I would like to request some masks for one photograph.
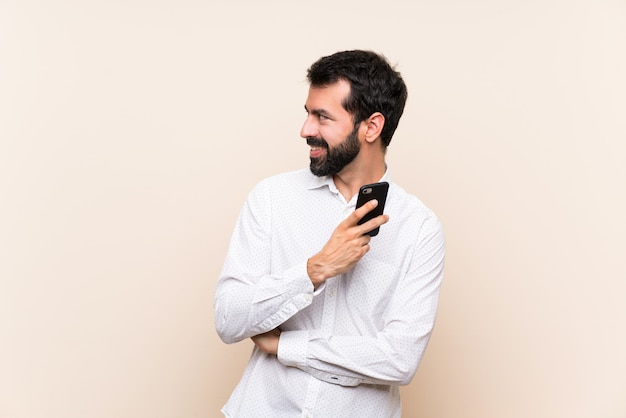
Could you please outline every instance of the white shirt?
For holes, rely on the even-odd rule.
[[[434,325],[444,264],[444,238],[439,220],[424,204],[390,181],[388,172],[381,180],[391,182],[385,210],[390,219],[370,241],[371,250],[347,273],[329,279],[315,291],[306,271],[307,259],[319,252],[339,223],[355,209],[356,196],[347,203],[330,177],[316,177],[306,169],[270,177],[259,183],[250,194],[239,216],[215,293],[215,323],[217,332],[225,343],[234,343],[279,327],[282,331],[277,355],[267,354],[255,347],[242,378],[222,411],[229,418],[259,417],[398,418],[402,415],[398,386],[408,384],[416,372]]]

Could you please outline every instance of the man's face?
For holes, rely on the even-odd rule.
[[[360,151],[359,132],[359,124],[355,128],[351,114],[345,110],[342,105],[343,100],[351,92],[347,81],[340,81],[330,86],[318,88],[310,88],[308,97],[305,106],[308,115],[301,131],[301,136],[307,140],[307,144],[311,146],[310,155],[310,168],[313,174],[319,176],[334,175],[340,172],[357,157]]]
[[[334,147],[330,147],[323,137],[307,137],[307,144],[311,146],[310,165],[310,170],[314,175],[319,176],[335,175],[342,171],[344,167],[353,161],[360,151],[360,145],[358,137],[358,127],[355,128],[343,141]],[[325,149],[325,154],[322,150]]]

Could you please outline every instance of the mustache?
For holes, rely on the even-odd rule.
[[[328,144],[325,140],[321,138],[311,137],[307,137],[306,140],[308,145],[311,146],[321,147],[328,148]]]

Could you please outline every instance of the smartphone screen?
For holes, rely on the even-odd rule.
[[[358,208],[370,200],[376,199],[378,201],[378,205],[371,211],[364,216],[358,223],[359,225],[364,223],[371,219],[383,214],[387,196],[389,185],[387,182],[380,182],[378,183],[368,184],[360,187],[359,193],[357,199],[356,208]],[[373,230],[366,233],[371,236],[376,236],[379,232],[379,226]]]

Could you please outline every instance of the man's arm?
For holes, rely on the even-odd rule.
[[[251,337],[255,345],[265,352],[271,354],[277,354],[278,350],[278,347],[281,331],[279,328],[277,328],[268,332]]]
[[[270,274],[270,233],[271,217],[268,191],[261,185],[252,192],[243,208],[234,231],[225,264],[216,289],[215,306],[215,323],[219,336],[227,343],[235,342],[273,330],[312,302],[313,292],[329,278],[349,270],[369,249],[370,236],[364,234],[388,221],[387,215],[383,215],[357,226],[358,221],[377,204],[374,200],[356,210],[337,226],[329,240],[318,254],[278,274]]]
[[[390,299],[388,308],[383,317],[384,325],[380,332],[374,336],[356,335],[330,335],[324,330],[308,330],[286,331],[279,335],[277,355],[279,360],[286,365],[299,368],[316,377],[327,382],[347,386],[352,386],[364,383],[377,384],[408,384],[416,371],[427,345],[434,324],[438,302],[439,290],[443,274],[445,250],[444,238],[439,222],[433,218],[423,226],[419,239],[413,250],[410,265]]]
[[[215,291],[215,325],[220,338],[227,343],[232,343],[273,330],[292,316],[309,305],[313,299],[313,287],[306,271],[306,259],[280,272],[271,272],[271,235],[270,226],[272,221],[269,185],[262,181],[250,194],[239,215],[230,243],[227,255]]]
[[[352,212],[346,219],[337,226],[330,238],[319,253],[310,258],[307,262],[307,273],[316,289],[328,279],[348,271],[369,251],[371,237],[366,233],[388,222],[388,215],[381,215],[361,225],[357,225],[360,219],[377,206],[377,200],[371,200],[361,207]]]
[[[370,250],[369,243],[371,238],[367,232],[386,223],[389,219],[386,214],[373,219],[359,226],[358,221],[367,213],[377,206],[377,201],[373,200],[355,211],[337,226],[329,240],[319,253],[310,258],[307,262],[307,273],[315,289],[321,285],[328,279],[347,271]],[[253,342],[263,351],[270,354],[277,354],[281,331],[277,329],[252,337]]]

